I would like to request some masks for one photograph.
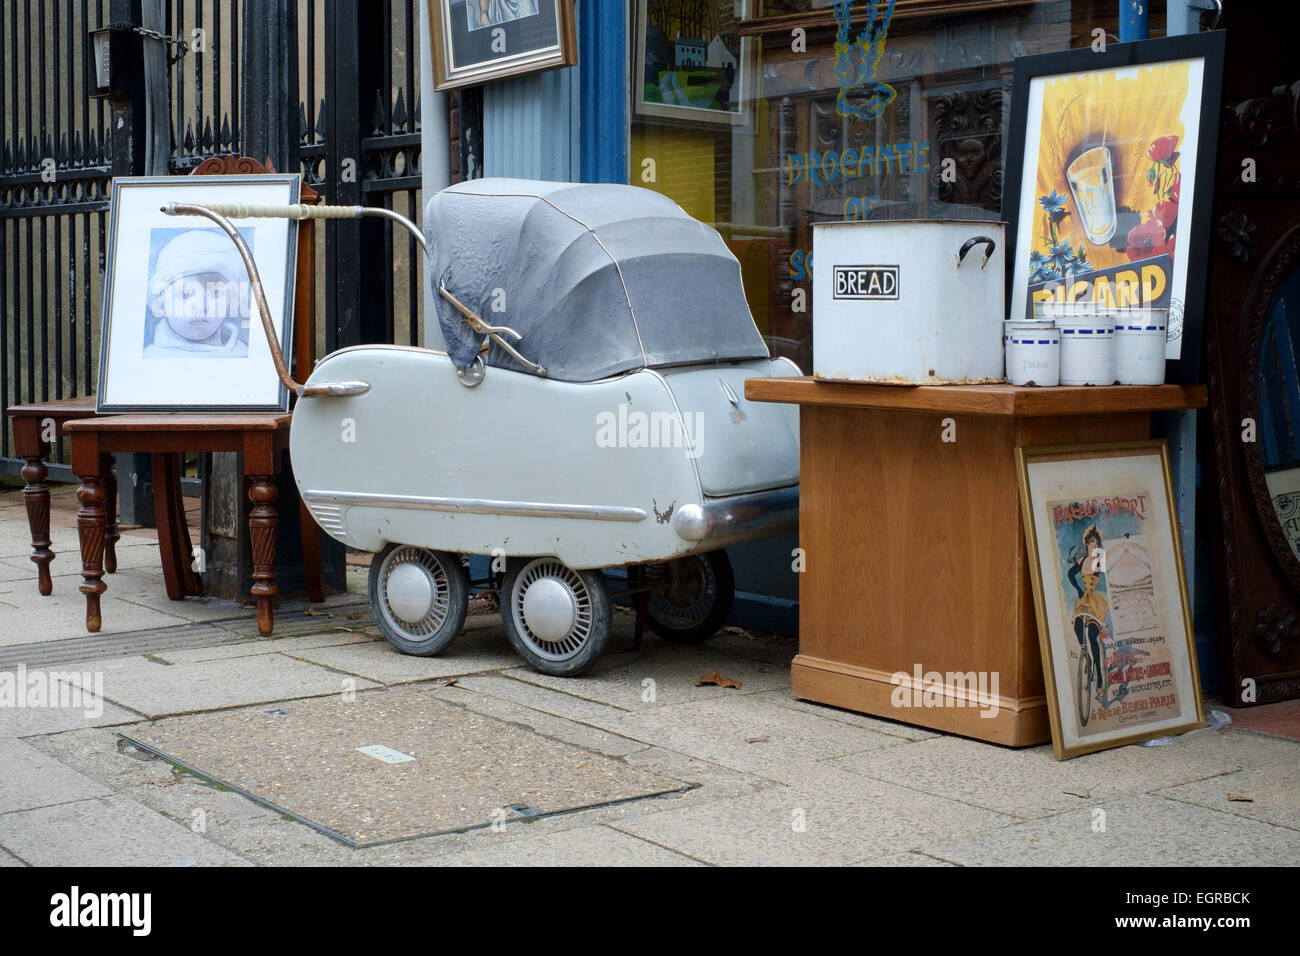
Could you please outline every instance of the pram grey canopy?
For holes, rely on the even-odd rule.
[[[428,276],[433,285],[438,328],[426,328],[426,345],[438,347],[440,339],[458,369],[471,365],[487,336],[473,330],[452,305],[438,294],[439,283],[489,324],[511,327],[523,337],[509,340],[525,358],[544,367],[548,377],[565,381],[592,381],[637,368],[768,357],[768,351],[747,307],[738,262],[715,230],[689,216],[671,200],[648,189],[616,184],[576,184],[495,178],[474,180],[442,190],[427,203],[424,226],[429,245]],[[520,370],[524,368],[494,342],[483,357],[488,366]]]

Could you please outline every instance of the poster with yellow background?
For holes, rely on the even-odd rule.
[[[1012,316],[1029,316],[1046,304],[1091,301],[1109,307],[1169,309],[1168,358],[1179,358],[1186,273],[1185,245],[1190,226],[1203,67],[1202,60],[1183,60],[1148,65],[1034,78],[1030,85],[1025,148],[1026,170],[1021,186]],[[1183,171],[1187,171],[1187,200],[1183,200]]]

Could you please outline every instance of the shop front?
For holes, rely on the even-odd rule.
[[[482,143],[467,166],[492,176],[629,183],[662,193],[720,233],[740,263],[750,311],[771,352],[812,372],[814,235],[820,223],[936,220],[994,224],[1003,219],[1012,135],[1012,86],[1016,58],[1198,31],[1216,18],[1188,0],[1151,4],[1145,23],[1134,22],[1116,0],[903,0],[867,3],[826,0],[632,0],[576,4],[577,66],[489,83],[464,97],[452,136]],[[1209,417],[1173,403],[1150,417],[1155,435],[1166,439],[1202,680],[1208,691],[1219,685],[1220,647],[1212,563],[1221,559],[1208,535],[1210,502],[1198,492],[1217,469],[1205,438]],[[744,547],[736,556],[739,620],[793,630],[798,590],[798,540],[791,536]],[[1233,108],[1233,51],[1265,35],[1266,25],[1240,13],[1231,21],[1224,107]],[[1222,173],[1200,202],[1214,205],[1217,224],[1226,181]],[[1204,308],[1208,336],[1220,293],[1212,283]],[[872,583],[844,580],[842,587],[868,590]],[[1212,150],[1218,131],[1210,127],[1203,149]],[[1268,75],[1276,85],[1296,78]]]

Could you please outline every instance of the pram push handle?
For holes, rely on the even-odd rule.
[[[246,242],[224,213],[230,213],[239,218],[259,217],[270,218],[332,218],[327,216],[286,216],[289,209],[299,209],[315,212],[313,207],[299,205],[278,207],[237,204],[215,204],[211,207],[173,202],[164,204],[160,211],[172,216],[197,215],[215,222],[234,242],[248,274],[254,299],[264,330],[278,377],[288,390],[301,397],[358,395],[370,391],[370,384],[363,382],[323,383],[309,386],[299,383],[292,378],[283,355],[271,318],[263,286],[254,260]],[[349,210],[361,207],[341,207]]]
[[[361,394],[369,388],[365,383],[353,382],[306,386],[296,383],[290,376],[277,340],[273,333],[260,279],[250,252],[229,219],[266,218],[301,220],[310,219],[328,220],[333,219],[386,218],[406,228],[427,258],[428,244],[424,234],[414,222],[398,213],[379,207],[288,204],[212,203],[204,205],[168,203],[160,208],[168,215],[199,215],[216,222],[234,240],[248,271],[278,374],[285,385],[301,397],[324,395],[346,395]],[[544,377],[547,373],[544,367],[530,361],[501,336],[508,335],[519,341],[521,335],[509,327],[491,325],[457,298],[440,281],[438,291],[475,331],[488,337],[513,358],[534,373]],[[477,384],[478,379],[461,375],[464,384]],[[481,357],[477,363],[482,370]]]

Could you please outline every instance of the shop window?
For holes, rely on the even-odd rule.
[[[751,310],[772,351],[811,369],[811,224],[823,221],[879,219],[997,219],[999,215],[1013,57],[1086,45],[1097,28],[1114,40],[1116,9],[1112,0],[897,0],[890,11],[888,0],[630,0],[633,64],[629,182],[667,194],[690,214],[718,228],[741,263]],[[1163,6],[1152,12],[1153,33],[1163,28]]]

